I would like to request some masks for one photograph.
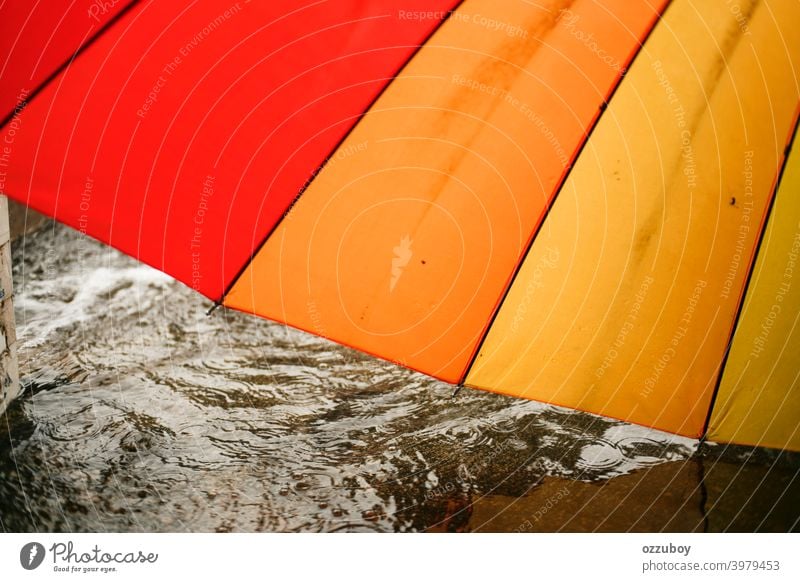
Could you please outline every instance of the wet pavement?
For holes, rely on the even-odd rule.
[[[222,309],[207,317],[208,301],[168,277],[64,227],[52,224],[14,244],[16,310],[24,394],[0,420],[0,531],[795,531],[800,529],[800,463],[796,455],[712,445],[558,407],[464,389],[453,399],[451,386],[283,326]]]

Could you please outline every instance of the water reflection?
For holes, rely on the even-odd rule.
[[[449,386],[302,333],[222,309],[206,318],[207,302],[171,279],[56,225],[29,238],[15,248],[20,357],[26,392],[0,421],[0,529],[11,531],[400,531],[789,530],[798,528],[797,464],[792,458],[744,459],[716,449],[697,457],[698,442],[560,408],[463,389],[455,399]]]

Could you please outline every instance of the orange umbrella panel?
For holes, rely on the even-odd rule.
[[[580,0],[563,9],[560,2],[529,3],[470,0],[460,6],[382,95],[342,145],[342,154],[316,178],[225,298],[225,305],[293,325],[452,382],[461,382],[511,277],[577,153],[633,56],[657,19],[662,4]]]

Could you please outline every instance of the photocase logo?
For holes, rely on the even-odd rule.
[[[27,570],[33,570],[40,566],[45,557],[45,549],[42,544],[35,542],[30,542],[23,546],[20,552],[20,562],[23,568]]]
[[[405,268],[409,263],[413,255],[411,247],[412,243],[409,235],[404,235],[401,239],[398,245],[393,248],[394,256],[391,263],[391,269],[390,292],[394,290]]]
[[[97,22],[101,22],[99,16],[107,14],[121,1],[119,0],[95,0],[89,7],[87,12],[89,17],[93,19]]]

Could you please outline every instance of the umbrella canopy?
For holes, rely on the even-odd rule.
[[[458,1],[384,0],[116,2],[62,0],[0,6],[0,112],[3,116],[0,191],[170,274],[219,304],[285,323],[451,382],[594,412],[693,437],[708,436],[719,441],[800,450],[799,286],[794,279],[800,240],[800,154],[789,147],[797,125],[800,90],[800,4],[778,0],[697,3],[689,0]]]

